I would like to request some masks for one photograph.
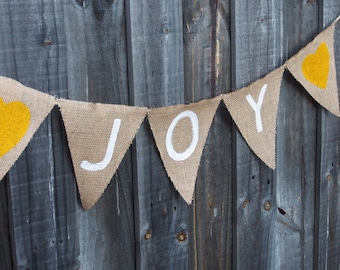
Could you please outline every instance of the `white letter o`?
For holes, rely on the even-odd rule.
[[[198,135],[199,131],[198,120],[197,116],[193,111],[187,110],[186,110],[177,115],[171,123],[168,129],[166,136],[166,148],[169,155],[173,160],[178,161],[182,161],[190,157],[195,150],[196,147],[198,142]],[[192,134],[193,134],[191,143],[190,145],[184,152],[180,153],[176,152],[173,147],[172,141],[172,137],[174,129],[180,120],[186,117],[190,119],[192,127]]]

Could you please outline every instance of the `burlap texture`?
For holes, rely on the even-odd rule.
[[[94,205],[103,193],[117,169],[126,152],[130,146],[139,128],[147,113],[147,108],[118,105],[92,103],[64,100],[59,100],[58,102],[64,123],[66,131],[77,183],[83,208],[88,209]],[[93,163],[100,163],[106,155],[109,143],[109,139],[113,128],[115,119],[121,119],[121,123],[117,134],[113,152],[107,165],[96,171],[90,171],[81,167],[81,164],[85,161]]]
[[[286,62],[286,66],[291,73],[303,86],[310,95],[322,106],[337,116],[340,116],[337,84],[334,51],[334,36],[335,22],[322,32],[309,44]],[[329,60],[328,71],[325,67],[325,64],[328,63],[325,54],[320,52],[324,44],[326,42],[330,58]],[[303,72],[303,68],[306,64],[310,64],[310,72],[306,67]],[[323,82],[323,77],[325,78],[326,82]]]
[[[237,126],[240,132],[249,146],[260,159],[271,168],[275,170],[276,130],[276,122],[279,98],[280,89],[284,68],[280,67],[267,75],[266,77],[258,80],[249,86],[233,92],[224,95],[223,100],[226,106]],[[261,89],[265,85],[267,85],[260,111],[261,119],[263,128],[261,132],[258,131],[256,123],[255,112],[247,100],[247,95],[251,95],[255,102],[258,102]]]
[[[2,112],[6,111],[6,115],[0,115],[0,117],[6,117],[6,119],[2,118],[0,122],[1,124],[1,136],[2,144],[4,140],[11,140],[11,136],[15,136],[17,132],[22,131],[22,136],[15,141],[7,144],[8,151],[3,151],[3,154],[0,159],[0,180],[2,179],[18,158],[24,150],[36,131],[44,120],[48,115],[56,103],[55,98],[49,95],[25,86],[12,79],[4,77],[0,77],[0,98],[4,101],[1,102]],[[23,131],[21,126],[15,126],[25,124],[20,119],[21,116],[27,119],[27,128],[25,127]],[[18,104],[25,108],[24,110],[16,110],[14,104]],[[6,105],[8,109],[3,110]],[[23,116],[19,114],[23,112]]]
[[[200,164],[201,156],[210,127],[218,105],[222,97],[217,97],[209,100],[205,100],[195,103],[187,105],[180,105],[153,109],[149,111],[148,116],[149,122],[162,160],[168,175],[173,183],[175,187],[183,198],[188,204],[192,203],[198,169]],[[189,154],[181,160],[177,160],[171,157],[166,145],[167,137],[170,133],[173,135],[170,140],[172,144],[174,151],[181,154],[190,149],[190,145],[195,141],[193,127],[194,125],[188,116],[182,118],[171,128],[171,124],[174,124],[174,119],[179,116],[182,112],[197,116],[197,143]]]

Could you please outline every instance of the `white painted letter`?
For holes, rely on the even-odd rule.
[[[171,123],[168,129],[166,136],[166,148],[169,155],[173,160],[178,161],[182,161],[190,157],[195,150],[196,147],[198,142],[198,135],[199,131],[198,120],[197,116],[193,111],[187,110],[186,110],[177,115]],[[174,129],[177,124],[181,119],[187,117],[190,119],[192,127],[192,134],[193,134],[191,143],[190,145],[184,152],[180,153],[176,152],[173,147],[172,141],[172,137]]]
[[[107,148],[105,156],[103,160],[97,163],[91,163],[88,161],[84,160],[80,165],[82,169],[89,171],[97,171],[105,169],[110,162],[112,158],[118,133],[121,123],[121,119],[115,119],[112,128]]]
[[[252,96],[248,94],[246,97],[246,98],[248,102],[251,106],[255,112],[256,124],[257,132],[262,132],[263,130],[261,115],[260,111],[263,103],[264,97],[265,92],[267,88],[267,84],[266,84],[262,86],[259,96],[258,101],[256,104]]]

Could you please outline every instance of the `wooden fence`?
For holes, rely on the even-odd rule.
[[[244,141],[222,103],[218,109],[206,142],[198,174],[193,205],[187,206],[167,177],[146,119],[134,142],[104,194],[92,209],[85,211],[81,208],[65,132],[59,111],[55,108],[34,136],[28,147],[0,184],[0,269],[252,269],[340,269],[340,120],[319,106],[289,73],[285,71],[282,82],[277,125],[277,170],[271,170],[256,157]],[[278,67],[301,49],[340,14],[340,0],[243,0],[182,1],[178,0],[1,0],[0,5],[0,75],[11,77],[28,86],[58,97],[75,100],[156,107],[199,101],[246,86]],[[335,31],[335,53],[337,69],[340,75],[340,22]]]

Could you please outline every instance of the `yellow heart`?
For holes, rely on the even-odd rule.
[[[321,88],[325,89],[327,84],[328,78],[329,69],[330,57],[329,51],[326,43],[322,42],[314,54],[308,55],[304,60],[302,64],[302,71],[304,76],[308,81]]]
[[[22,138],[26,133],[28,129],[30,121],[30,111],[28,107],[23,103],[19,101],[10,102],[6,104],[0,96],[0,158],[13,148]]]

